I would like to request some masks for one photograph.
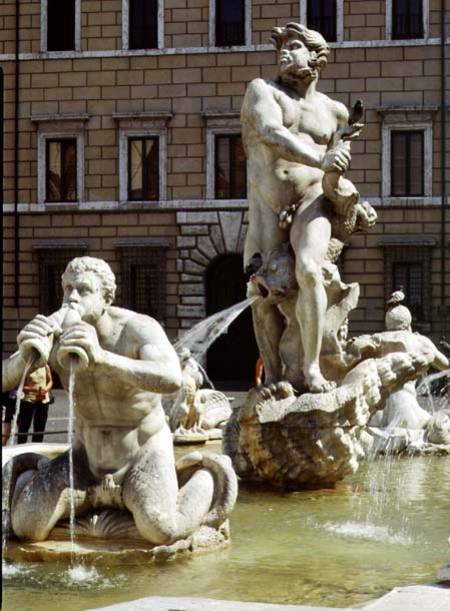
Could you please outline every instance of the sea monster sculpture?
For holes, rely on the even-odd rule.
[[[165,396],[163,402],[164,408],[167,414],[170,428],[173,432],[175,443],[197,443],[222,438],[222,427],[231,415],[231,409],[229,400],[225,394],[213,388],[202,388],[204,381],[204,375],[199,364],[193,357],[189,348],[183,348],[179,355],[182,377],[181,388],[174,394]]]
[[[62,277],[64,295],[62,308],[51,317],[37,316],[18,334],[18,343],[23,362],[35,357],[34,367],[48,362],[58,374],[65,388],[69,389],[71,368],[74,372],[75,436],[73,452],[74,505],[85,532],[102,537],[134,537],[153,546],[172,545],[183,540],[191,540],[201,528],[209,528],[209,539],[226,539],[226,520],[236,501],[237,481],[228,457],[222,455],[191,453],[175,464],[171,434],[161,403],[161,394],[175,392],[182,382],[178,357],[159,324],[152,318],[112,305],[116,288],[114,275],[106,261],[82,256],[70,261]],[[12,531],[18,539],[34,542],[46,540],[60,521],[68,518],[70,509],[69,456],[67,452],[51,460],[35,454],[22,455],[13,467],[11,513]],[[89,515],[97,515],[89,528]]]

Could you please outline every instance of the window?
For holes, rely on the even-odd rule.
[[[424,134],[423,130],[391,130],[391,196],[424,196]]]
[[[138,242],[133,246],[129,245],[120,248],[120,253],[122,277],[122,302],[124,306],[140,313],[149,315],[164,324],[166,314],[166,288],[165,284],[166,252],[165,248],[139,246]]]
[[[159,0],[129,0],[129,38],[128,45],[129,49],[149,49],[158,48],[158,30]]]
[[[45,202],[73,202],[77,201],[77,144],[76,138],[52,139],[46,139],[46,165]]]
[[[328,42],[332,42],[337,40],[337,11],[336,0],[308,0],[307,5],[307,24],[308,28],[319,31]]]
[[[215,139],[215,199],[245,199],[247,195],[246,182],[247,182],[246,169],[246,159],[240,134],[216,134]]]
[[[37,258],[39,274],[39,312],[45,315],[51,314],[58,310],[61,306],[63,296],[63,292],[61,284],[61,277],[67,265],[73,258],[85,255],[87,254],[87,244],[81,241],[69,240],[59,242],[50,240],[44,243],[36,243],[33,247],[37,254]]]
[[[113,117],[119,126],[119,164],[120,202],[125,205],[129,201],[165,201],[167,196],[166,172],[167,160],[167,125],[173,115],[169,112],[159,111],[150,111],[148,112],[138,112],[114,113]]]
[[[41,52],[54,52],[80,50],[81,0],[41,0]]]
[[[422,0],[392,0],[392,39],[409,39],[424,38],[423,9]]]
[[[128,200],[133,201],[159,200],[159,140],[157,136],[155,137],[130,137],[128,140]]]
[[[381,238],[379,244],[384,251],[385,284],[384,288],[386,301],[395,290],[402,289],[405,295],[405,305],[410,309],[413,319],[413,325],[418,325],[417,330],[427,331],[426,324],[420,324],[429,322],[431,315],[431,266],[432,248],[436,245],[436,241],[432,236],[407,234],[400,236],[386,235]]]
[[[420,261],[398,261],[393,263],[392,270],[393,279],[391,284],[398,289],[401,289],[405,295],[405,300],[404,305],[409,308],[414,320],[423,320],[423,263]]]
[[[245,0],[216,0],[215,5],[215,42],[216,46],[223,46],[244,45],[246,37],[246,19]]]

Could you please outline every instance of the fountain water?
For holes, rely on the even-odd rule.
[[[450,369],[431,374],[423,378],[418,384],[416,389],[418,397],[426,399],[426,410],[433,414],[443,409],[450,409],[450,399],[448,393],[450,386]],[[433,394],[433,385],[440,381],[444,382],[443,383],[438,394]]]
[[[69,526],[70,536],[71,560],[72,566],[74,559],[75,537],[75,496],[74,477],[73,454],[73,443],[74,421],[74,402],[75,380],[75,368],[71,362],[70,368],[69,383],[68,393],[69,391],[69,410],[68,429],[69,463],[69,485],[70,507],[70,513]]]
[[[201,321],[188,330],[174,345],[175,350],[180,353],[183,348],[188,348],[195,359],[199,361],[203,358],[211,344],[221,335],[226,332],[231,323],[235,320],[240,313],[257,300],[260,296],[253,296],[216,313]]]

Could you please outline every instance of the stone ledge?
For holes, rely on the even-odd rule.
[[[175,597],[149,597],[124,603],[115,604],[111,606],[87,610],[88,611],[206,611],[352,611],[348,608],[322,607],[299,605],[286,605],[249,602],[216,600],[207,598]],[[450,588],[433,585],[417,585],[419,586],[398,587],[380,598],[358,608],[365,611],[443,611],[450,608]]]

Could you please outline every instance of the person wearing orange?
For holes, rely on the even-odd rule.
[[[48,415],[48,410],[50,402],[50,390],[53,386],[53,382],[50,368],[47,364],[45,367],[38,368],[32,373],[27,376],[23,390],[24,395],[21,402],[18,420],[18,443],[26,443],[31,424],[33,421],[33,427],[32,442],[42,442]]]

